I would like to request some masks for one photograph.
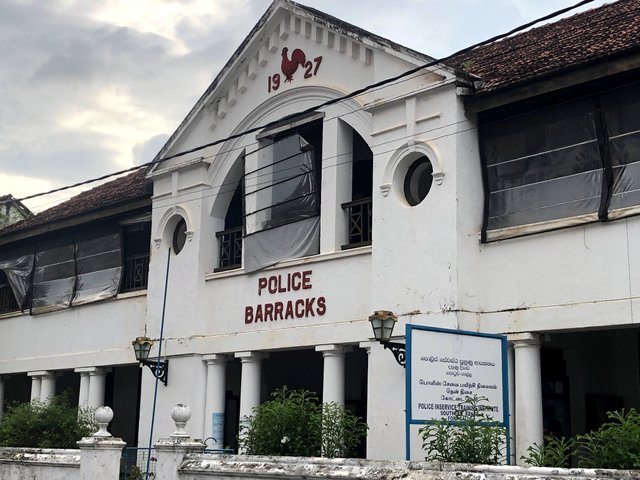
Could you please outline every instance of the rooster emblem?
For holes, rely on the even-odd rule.
[[[298,66],[304,66],[306,59],[305,53],[301,49],[297,48],[293,51],[291,55],[291,59],[288,58],[288,47],[283,47],[281,54],[282,58],[281,69],[282,72],[285,76],[285,82],[292,82],[294,73],[298,70]]]

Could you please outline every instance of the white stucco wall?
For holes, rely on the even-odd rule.
[[[26,314],[10,314],[0,318],[1,337],[0,342],[0,374],[41,370],[53,370],[70,369],[79,367],[126,364],[135,362],[131,342],[135,337],[143,335],[146,312],[146,297],[143,293],[121,295],[114,299],[36,316]]]

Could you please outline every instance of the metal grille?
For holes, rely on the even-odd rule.
[[[343,210],[347,211],[348,217],[348,244],[341,247],[344,249],[353,248],[361,246],[370,245],[372,240],[372,198],[366,198],[360,200],[349,202],[342,204]]]
[[[216,233],[219,243],[219,259],[220,257],[219,267],[215,271],[221,271],[231,269],[240,268],[242,263],[242,227],[238,227],[218,232]]]
[[[120,467],[120,480],[145,480],[147,477],[147,459],[150,454],[149,473],[148,478],[152,479],[156,477],[156,464],[157,460],[154,456],[154,450],[151,448],[143,448],[127,447],[123,449]]]
[[[124,266],[121,292],[133,291],[147,288],[148,284],[148,275],[150,254],[143,254],[141,255],[130,256],[124,258]]]
[[[4,273],[0,270],[0,314],[5,313],[11,312],[19,310],[19,306],[11,289],[7,281]]]

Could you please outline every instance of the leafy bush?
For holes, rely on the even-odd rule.
[[[543,445],[534,444],[527,449],[528,455],[522,457],[525,463],[532,466],[543,467],[562,467],[567,468],[571,466],[571,458],[575,443],[574,438],[557,437],[551,435],[545,436]]]
[[[598,430],[582,435],[575,436],[576,448],[575,452],[578,458],[578,463],[581,467],[592,468],[635,469],[640,468],[640,414],[634,409],[619,411],[607,412],[607,417],[610,421],[603,424]]]
[[[543,447],[535,444],[528,449],[528,456],[523,457],[525,463],[536,466],[569,467],[572,454],[576,457],[578,465],[585,468],[634,469],[640,469],[640,414],[634,409],[627,410],[607,412],[607,417],[610,421],[604,424],[597,430],[582,435],[578,435],[570,439],[546,437]]]
[[[434,461],[486,464],[498,464],[503,462],[505,456],[503,452],[507,441],[507,433],[505,428],[495,421],[487,412],[487,397],[473,395],[457,405],[452,421],[442,419],[421,428],[419,432],[423,440],[422,448],[427,452],[426,460]]]
[[[48,403],[35,402],[18,403],[10,406],[0,420],[0,446],[7,447],[60,448],[77,448],[76,442],[85,436],[91,435],[96,429],[92,413],[87,410],[80,410],[70,405],[67,393],[51,398]]]
[[[315,456],[323,455],[329,457],[346,456],[352,454],[359,441],[366,433],[367,425],[339,404],[330,403],[319,406],[317,397],[311,392],[304,390],[289,390],[285,387],[274,392],[271,399],[255,408],[254,413],[241,428],[239,441],[241,449],[248,454],[260,455]]]

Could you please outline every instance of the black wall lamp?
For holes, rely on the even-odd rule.
[[[395,324],[397,321],[397,316],[393,314],[393,312],[386,310],[375,311],[369,318],[374,332],[374,338],[382,344],[385,349],[390,349],[398,364],[405,368],[406,359],[405,344],[397,343],[390,341]]]
[[[145,365],[150,368],[155,378],[156,378],[163,382],[165,386],[167,386],[168,364],[168,360],[161,361],[157,360],[151,361],[148,360],[151,348],[155,342],[149,338],[145,336],[143,337],[137,337],[132,343],[134,350],[136,359],[141,365]]]

